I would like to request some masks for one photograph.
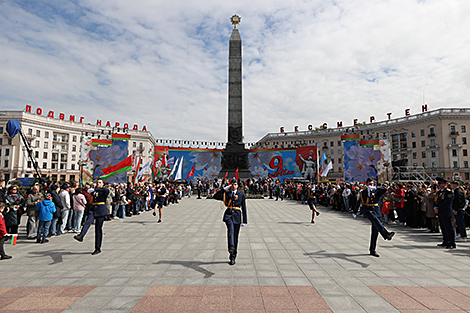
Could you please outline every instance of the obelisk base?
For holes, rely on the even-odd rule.
[[[223,153],[222,158],[222,169],[219,174],[219,177],[224,177],[228,171],[227,179],[235,178],[235,173],[238,167],[238,175],[241,180],[246,180],[252,177],[249,167],[248,151],[245,149],[244,144],[232,144],[228,143]]]

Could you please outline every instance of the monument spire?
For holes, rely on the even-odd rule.
[[[223,153],[222,162],[222,170],[219,174],[220,177],[225,175],[227,171],[232,178],[237,168],[240,178],[246,179],[252,176],[249,170],[248,153],[244,146],[243,139],[243,121],[242,98],[242,41],[237,26],[242,19],[237,15],[233,15],[230,19],[234,26],[229,41],[229,54],[228,93],[228,139],[226,147]]]

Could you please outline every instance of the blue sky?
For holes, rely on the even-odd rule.
[[[87,122],[95,123],[96,119],[143,124],[158,138],[226,141],[228,40],[232,29],[229,18],[236,13],[242,17],[239,29],[243,42],[243,69],[244,135],[247,142],[255,141],[269,132],[278,132],[280,125],[290,132],[297,124],[302,131],[310,124],[317,126],[325,122],[332,127],[339,121],[350,126],[354,117],[367,122],[372,114],[379,120],[387,119],[386,112],[393,112],[392,117],[402,117],[405,109],[410,108],[412,114],[420,111],[424,90],[429,110],[444,107],[468,107],[470,96],[470,64],[467,59],[470,48],[470,2],[462,0],[436,1],[349,1],[277,1],[179,1],[145,0],[127,1],[85,0],[11,1],[0,1],[0,109],[22,110],[27,103],[47,110],[85,116]]]

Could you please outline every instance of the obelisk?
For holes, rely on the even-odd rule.
[[[242,98],[242,41],[237,26],[240,22],[241,18],[237,15],[233,15],[230,20],[234,26],[229,42],[229,62],[228,85],[228,141],[222,157],[222,169],[218,177],[224,176],[228,171],[228,177],[233,178],[238,167],[238,174],[241,179],[246,179],[252,177],[249,170],[248,153],[244,146],[243,139],[243,121]]]

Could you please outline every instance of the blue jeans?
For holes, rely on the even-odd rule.
[[[64,209],[61,211],[62,215],[62,224],[60,226],[60,234],[65,233],[65,229],[67,224],[68,218],[70,211],[69,209]]]
[[[50,234],[51,236],[55,236],[58,235],[57,230],[58,217],[53,217],[51,224],[50,230]]]
[[[112,216],[115,217],[117,216],[117,212],[120,207],[120,204],[115,204],[117,205],[114,205],[112,213]]]
[[[457,226],[460,237],[465,238],[467,237],[465,222],[465,210],[458,210],[456,216],[455,214],[456,222]]]
[[[348,212],[350,207],[350,201],[349,197],[345,197],[344,199],[343,197],[344,206],[344,210]]]
[[[118,214],[119,216],[117,217],[124,218],[125,218],[126,212],[125,214],[126,210],[126,205],[124,204],[120,204],[120,208]]]
[[[82,219],[84,214],[84,210],[77,210],[75,211],[74,212],[74,229],[75,231],[79,231],[81,226]]]
[[[47,239],[47,236],[49,232],[49,229],[51,225],[51,221],[39,221],[37,237],[37,240],[41,240],[41,234],[44,227],[44,234],[42,238],[43,240]]]
[[[72,223],[73,219],[74,221],[74,213],[75,211],[71,209],[70,211],[69,209],[69,214],[67,223],[67,227],[66,228],[71,230],[72,228],[73,230]]]

